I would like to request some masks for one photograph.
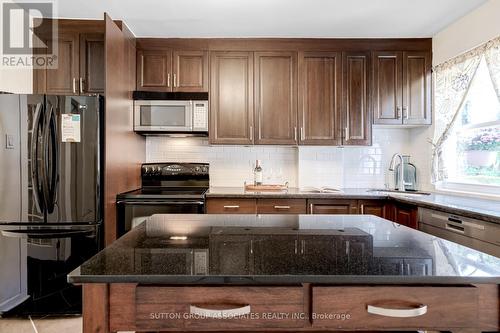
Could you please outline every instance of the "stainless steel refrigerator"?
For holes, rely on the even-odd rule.
[[[102,190],[103,98],[99,96],[65,96],[0,94],[0,138],[3,142],[0,148],[0,313],[17,315],[30,314],[40,315],[55,314],[71,314],[81,312],[81,288],[66,283],[66,275],[97,252],[102,247]]]

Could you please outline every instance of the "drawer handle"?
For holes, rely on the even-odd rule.
[[[224,205],[223,207],[226,209],[237,209],[241,207],[238,205]]]
[[[194,305],[190,305],[190,314],[208,318],[222,319],[226,318],[230,319],[231,318],[242,316],[250,314],[251,310],[250,305],[246,305],[242,307],[233,308],[229,309],[210,309],[206,308],[198,307]]]
[[[289,209],[292,207],[288,206],[275,205],[274,208],[275,209]]]
[[[367,310],[368,313],[388,317],[402,318],[417,317],[423,315],[427,313],[427,305],[420,305],[419,307],[410,309],[395,309],[379,307],[371,305],[368,305]]]
[[[465,229],[462,227],[447,223],[445,226],[446,230],[447,230],[458,233],[463,234],[465,233]]]

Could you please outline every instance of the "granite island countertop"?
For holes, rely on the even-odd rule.
[[[337,192],[329,193],[322,193],[303,191],[297,188],[290,188],[286,191],[274,192],[257,192],[247,191],[242,187],[211,187],[205,196],[209,198],[280,198],[284,199],[289,198],[318,199],[358,199],[362,200],[379,199],[387,199],[399,202],[443,211],[472,218],[476,218],[493,223],[500,223],[500,200],[481,199],[454,195],[432,193],[428,195],[409,194],[401,193],[374,191],[370,189],[342,189]]]
[[[70,283],[130,283],[153,284],[277,284],[284,285],[301,283],[352,284],[451,284],[486,283],[500,284],[500,259],[410,228],[370,215],[154,215],[90,259],[67,276]]]

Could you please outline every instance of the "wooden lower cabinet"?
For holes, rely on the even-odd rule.
[[[257,199],[257,213],[262,214],[306,214],[306,199]]]
[[[292,316],[292,314],[298,314],[307,312],[303,286],[222,286],[140,286],[128,285],[111,285],[110,294],[111,301],[110,312],[110,332],[127,330],[148,331],[168,330],[185,331],[221,330],[258,329],[297,329],[305,327],[308,323],[307,316]],[[208,318],[202,316],[207,315],[217,310],[221,318]],[[289,314],[288,318],[272,318],[270,314]],[[241,313],[241,317],[235,316]]]
[[[308,214],[340,214],[344,215],[349,214],[357,214],[358,212],[357,200],[348,200],[326,199],[318,199],[316,200],[308,200]]]
[[[206,212],[209,214],[286,214],[306,214],[306,199],[250,199],[228,198],[230,199],[222,198],[211,198],[207,200],[207,205]]]
[[[358,202],[359,214],[366,215],[374,215],[383,218],[387,218],[387,204],[385,200],[358,200]]]
[[[479,293],[477,288],[471,286],[449,287],[428,286],[424,287],[402,286],[371,286],[349,287],[344,286],[334,287],[320,287],[312,287],[312,327],[319,329],[369,329],[373,330],[384,329],[398,329],[413,328],[417,329],[452,330],[456,328],[475,328],[478,324],[478,311]]]
[[[286,332],[313,331],[333,332],[338,331],[398,331],[434,330],[458,332],[499,332],[499,286],[494,284],[462,285],[323,285],[300,284],[286,286],[204,285],[183,286],[125,283],[83,284],[83,333],[105,333],[121,331],[227,331],[282,331]],[[215,314],[220,318],[200,318],[204,314]]]
[[[418,209],[416,206],[399,203],[392,203],[388,208],[386,218],[402,225],[416,229],[418,229]]]
[[[206,206],[206,213],[211,214],[256,214],[256,199],[245,199],[233,198],[225,199],[227,198],[220,199],[207,199]]]

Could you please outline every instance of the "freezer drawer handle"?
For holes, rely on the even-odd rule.
[[[368,313],[382,316],[386,317],[403,318],[417,317],[423,315],[427,313],[427,305],[421,305],[417,308],[405,309],[395,309],[379,307],[371,305],[367,305],[367,311]]]
[[[246,315],[250,314],[251,310],[250,304],[245,306],[227,309],[212,309],[200,307],[194,305],[190,305],[190,314],[195,315],[202,317],[208,318],[223,319],[229,319]]]

